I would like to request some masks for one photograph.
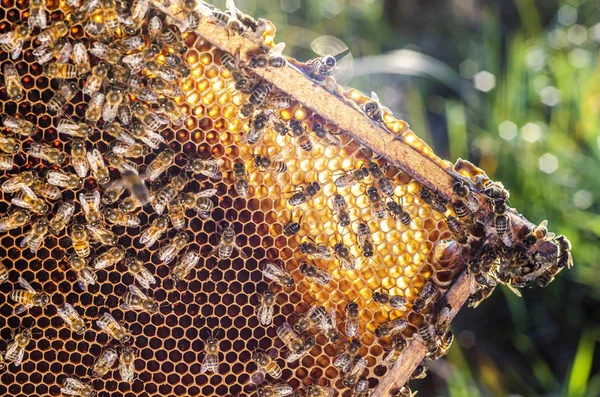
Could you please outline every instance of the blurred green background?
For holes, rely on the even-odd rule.
[[[315,56],[310,50],[311,41],[321,35],[334,35],[346,43],[354,58],[354,77],[345,83],[366,92],[376,91],[384,104],[433,147],[439,156],[454,161],[459,157],[469,159],[511,190],[511,204],[535,224],[547,218],[551,231],[568,236],[573,244],[575,268],[564,272],[546,289],[526,289],[521,299],[500,288],[476,310],[463,309],[452,326],[457,337],[448,357],[433,365],[426,379],[410,384],[423,396],[600,396],[600,354],[595,347],[600,339],[600,244],[600,159],[600,75],[598,65],[600,37],[600,1],[510,0],[236,0],[240,10],[272,20],[278,28],[277,41],[287,42],[286,53],[304,61]]]

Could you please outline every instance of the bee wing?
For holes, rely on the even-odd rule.
[[[61,318],[69,325],[72,323],[71,318],[73,310],[74,311],[75,311],[72,306],[68,303],[65,303],[63,306],[58,308],[57,311]]]
[[[340,39],[337,37],[329,35],[324,35],[318,37],[311,42],[310,46],[313,52],[321,56],[331,55],[335,57],[336,56],[348,50],[348,46]]]
[[[231,12],[230,18],[231,17],[237,19],[237,8],[234,0],[226,0],[226,6],[227,10]]]
[[[35,291],[27,281],[21,277],[19,277],[18,280],[19,285],[24,288],[28,291],[32,293],[35,293]]]
[[[137,281],[145,288],[149,289],[151,284],[155,284],[156,283],[156,279],[155,278],[149,270],[145,268],[142,268],[142,269],[136,276]]]
[[[63,386],[60,391],[64,394],[71,395],[78,395],[78,390],[85,386],[84,385],[84,384],[78,380],[74,378],[69,377],[63,380]]]
[[[129,290],[132,294],[140,296],[143,299],[148,299],[148,297],[136,286],[132,284],[132,285],[129,286]]]
[[[67,42],[62,48],[58,54],[56,62],[59,63],[66,63],[68,62],[71,55],[73,46],[70,42]]]
[[[257,385],[263,383],[265,379],[265,374],[264,370],[260,369],[254,373],[251,378],[252,382]]]
[[[109,329],[109,324],[113,323],[115,324],[117,323],[113,316],[111,315],[107,312],[105,312],[101,318],[96,320],[96,324],[101,330],[110,334]]]
[[[11,55],[11,59],[13,60],[17,60],[19,57],[22,51],[24,43],[24,40],[20,40],[16,45],[13,50]]]
[[[33,236],[33,232],[31,232],[24,236],[19,245],[22,248],[26,247]]]
[[[31,304],[20,304],[16,306],[13,311],[13,314],[18,315],[23,313],[30,309],[30,308],[34,306]]]
[[[17,357],[13,363],[15,366],[19,366],[22,362],[24,357],[25,352],[25,348],[20,348]]]
[[[336,311],[334,307],[331,307],[328,312],[329,315],[331,319],[333,324],[336,324]]]
[[[202,191],[197,194],[197,197],[210,197],[214,196],[217,192],[217,189],[212,189],[206,189]]]
[[[371,100],[376,102],[379,103],[380,101],[380,100],[377,94],[373,91],[372,91],[370,96]]]
[[[277,44],[269,51],[269,56],[274,57],[281,55],[286,46],[285,42],[281,42]]]
[[[507,283],[502,283],[506,286],[518,297],[520,297],[522,296],[519,290],[514,287],[511,285]]]
[[[14,39],[14,32],[10,32],[0,35],[0,44],[6,44],[11,43]]]

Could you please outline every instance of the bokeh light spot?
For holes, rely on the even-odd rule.
[[[524,140],[531,143],[538,141],[541,138],[542,134],[542,130],[540,126],[538,124],[534,123],[527,123],[522,127],[521,132]]]
[[[517,136],[518,130],[517,125],[510,121],[506,120],[499,124],[499,136],[503,139],[509,141],[513,139]]]
[[[546,173],[550,174],[554,172],[558,169],[559,166],[557,157],[549,153],[546,153],[539,158],[539,166],[540,170]]]
[[[494,88],[496,83],[495,80],[495,76],[491,73],[486,71],[482,71],[477,73],[474,77],[474,84],[475,88],[479,90],[484,92],[488,92]]]

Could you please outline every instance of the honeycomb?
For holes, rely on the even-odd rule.
[[[149,205],[139,209],[140,227],[109,225],[129,254],[140,259],[157,280],[149,293],[161,306],[157,314],[122,309],[121,297],[135,281],[123,261],[97,272],[98,282],[82,291],[65,255],[72,245],[66,228],[56,236],[47,235],[36,254],[19,246],[30,225],[0,234],[2,262],[10,272],[8,282],[0,284],[1,350],[5,350],[11,331],[24,327],[34,331],[21,366],[10,365],[0,376],[0,395],[58,396],[65,375],[89,380],[95,360],[108,345],[119,346],[94,325],[81,336],[69,329],[58,314],[57,307],[68,301],[90,323],[108,311],[132,333],[132,345],[138,350],[133,383],[123,382],[115,366],[105,377],[93,379],[92,388],[116,396],[230,396],[251,395],[263,384],[256,377],[258,369],[251,356],[256,349],[267,350],[282,369],[281,380],[266,377],[271,384],[283,381],[298,391],[316,383],[333,387],[346,396],[352,392],[342,384],[342,373],[332,364],[346,341],[330,342],[320,333],[309,354],[291,364],[284,359],[286,348],[275,329],[285,322],[293,324],[314,304],[335,310],[338,332],[343,335],[346,304],[356,301],[360,310],[360,355],[368,361],[363,374],[372,390],[390,372],[384,359],[390,348],[390,340],[375,337],[375,328],[392,319],[405,318],[410,323],[401,333],[410,339],[424,319],[410,309],[429,279],[444,292],[464,267],[461,262],[440,260],[439,252],[454,238],[445,221],[454,214],[450,206],[440,213],[423,200],[421,183],[396,167],[386,167],[386,161],[342,131],[333,136],[339,144],[324,143],[309,135],[314,147],[310,151],[302,150],[295,136],[278,134],[268,127],[260,146],[245,143],[253,121],[239,115],[248,95],[238,90],[231,72],[221,64],[221,51],[193,32],[182,33],[187,48],[183,56],[191,69],[190,75],[177,80],[184,94],[175,99],[186,120],[181,126],[170,124],[159,131],[166,143],[133,161],[142,169],[167,147],[177,154],[167,172],[167,180],[184,171],[189,157],[219,159],[224,178],[217,180],[199,174],[191,177],[183,191],[195,193],[214,188],[213,207],[207,220],[194,210],[186,209],[187,230],[193,236],[187,248],[200,252],[200,261],[185,280],[175,282],[170,274],[172,266],[159,259],[158,253],[179,232],[170,226],[159,242],[148,249],[137,238],[158,215]],[[34,140],[68,152],[72,140],[56,131],[60,118],[46,110],[60,82],[47,76],[32,52],[41,43],[32,39],[25,43],[22,57],[10,62],[10,54],[0,50],[0,64],[14,63],[26,93],[22,101],[12,101],[4,87],[0,93],[0,112],[31,121],[37,128],[34,135],[20,139],[21,150],[14,158],[15,168],[5,172],[4,180],[20,172],[32,169],[42,175],[50,169],[60,169],[23,152]],[[373,216],[367,190],[377,184],[371,175],[345,189],[333,183],[341,176],[367,166],[372,160],[379,165],[394,186],[392,198],[403,206],[411,220],[406,225],[389,216],[379,220]],[[43,308],[35,307],[21,315],[13,314],[14,302],[8,297],[21,277],[51,296],[51,304]],[[356,259],[356,268],[348,271],[338,258],[311,260],[299,250],[302,242],[327,245],[344,244]],[[104,191],[90,173],[79,190],[61,188],[61,199],[48,201],[53,215],[64,201],[74,202],[76,220],[86,223],[78,198],[80,192]],[[29,1],[2,0],[0,35],[9,32],[30,14]],[[309,126],[317,122],[332,130],[336,127],[295,101],[292,105],[277,111],[278,118],[287,124],[296,119]],[[262,326],[256,314],[260,294],[270,288],[277,296],[273,324]],[[232,225],[241,254],[234,252],[231,258],[221,259],[215,254],[224,224]],[[213,335],[219,339],[219,366],[216,374],[201,372],[208,337]],[[88,152],[95,148],[106,155],[113,140],[101,120],[87,140]],[[290,272],[295,284],[287,289],[264,276],[264,263],[271,262]],[[80,121],[84,118],[89,102],[79,90],[63,109],[63,114]],[[406,298],[406,310],[393,310],[372,300],[376,290]],[[367,223],[372,233],[374,255],[366,258],[357,238],[359,222]],[[304,261],[330,273],[331,281],[324,286],[313,281],[299,270]],[[332,208],[332,197],[339,192],[346,200],[351,223],[343,228]],[[284,162],[288,170],[279,174],[256,167],[255,155],[268,156]],[[248,172],[249,194],[243,198],[235,188],[234,166],[242,162]],[[321,189],[305,203],[294,207],[288,202],[296,192],[317,181]],[[50,22],[62,20],[71,10],[64,2],[47,1]],[[67,37],[89,47],[92,40],[81,25],[73,25]],[[7,214],[14,193],[2,193],[0,213]],[[446,167],[418,138],[411,139],[431,158]],[[391,131],[400,134],[405,124],[385,119]],[[297,234],[289,235],[283,231],[292,221],[301,224]],[[101,255],[108,247],[93,243],[91,258]],[[110,167],[111,180],[118,180],[121,172]],[[364,102],[356,91],[346,95]],[[75,80],[81,90],[85,85],[85,78]],[[163,63],[166,50],[156,59]],[[91,56],[92,67],[99,61]]]

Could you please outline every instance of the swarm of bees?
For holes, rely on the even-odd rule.
[[[228,222],[217,223],[206,240],[188,220],[195,215],[209,225],[223,193],[216,185],[228,182],[231,194],[247,201],[258,195],[254,175],[286,181],[291,172],[290,157],[315,156],[321,149],[339,150],[350,141],[346,133],[318,116],[298,107],[293,98],[257,76],[258,69],[295,67],[316,83],[328,87],[338,67],[337,54],[317,53],[321,56],[305,63],[283,57],[283,42],[242,60],[239,53],[217,52],[215,61],[232,77],[232,90],[241,96],[237,117],[244,123],[236,141],[252,155],[235,159],[213,158],[206,151],[179,153],[179,145],[168,133],[189,128],[184,87],[193,74],[186,55],[190,33],[203,22],[221,26],[231,36],[242,36],[261,42],[272,27],[269,21],[252,19],[228,0],[225,13],[202,1],[182,1],[183,19],[167,18],[151,6],[168,7],[168,2],[141,0],[67,0],[60,16],[50,12],[43,0],[30,1],[28,18],[0,35],[0,49],[11,57],[2,64],[4,83],[3,100],[22,104],[28,91],[21,78],[17,61],[23,56],[32,57],[55,86],[46,104],[56,140],[44,141],[38,132],[43,129],[33,117],[7,111],[0,117],[4,128],[0,135],[0,168],[4,174],[0,188],[12,205],[0,219],[0,234],[22,229],[19,246],[33,256],[53,240],[67,239],[70,246],[64,253],[65,270],[71,270],[81,292],[100,284],[98,273],[123,269],[132,281],[120,294],[120,310],[160,316],[169,301],[151,290],[164,283],[151,263],[166,267],[171,281],[180,286],[193,280],[193,271],[225,266],[234,261],[250,259],[254,253],[240,243],[240,224],[227,214]],[[319,175],[291,182],[294,190],[280,193],[290,215],[281,229],[281,237],[294,241],[294,260],[282,260],[268,253],[258,268],[267,287],[257,290],[255,315],[260,326],[274,328],[270,337],[279,341],[286,364],[301,363],[317,345],[333,345],[332,364],[338,375],[337,383],[314,379],[296,392],[273,351],[259,346],[248,355],[256,368],[256,391],[259,396],[334,396],[336,387],[346,389],[354,397],[367,397],[371,390],[362,335],[368,328],[362,316],[367,304],[390,317],[370,328],[387,352],[381,362],[390,367],[401,361],[410,341],[417,341],[427,347],[427,354],[411,378],[425,377],[425,364],[446,354],[454,337],[448,327],[456,309],[439,303],[445,290],[430,279],[411,297],[382,289],[373,290],[370,302],[358,299],[347,301],[344,307],[312,301],[308,307],[299,304],[289,318],[280,318],[278,295],[302,283],[323,292],[345,273],[360,272],[378,264],[381,239],[379,225],[388,221],[390,232],[420,228],[417,207],[425,204],[447,224],[447,237],[460,245],[471,282],[470,306],[478,306],[500,283],[510,287],[547,286],[563,268],[572,266],[571,246],[566,237],[549,234],[546,221],[533,228],[524,227],[509,204],[509,193],[501,184],[479,174],[466,174],[454,184],[454,197],[447,197],[423,185],[406,203],[386,161],[366,157],[323,179]],[[82,336],[90,332],[107,335],[108,341],[88,370],[90,378],[108,378],[116,367],[121,381],[132,384],[136,379],[137,341],[127,322],[105,310],[91,322],[76,301],[57,303],[57,313],[71,333]],[[16,316],[35,310],[44,311],[57,302],[43,286],[34,289],[35,281],[20,277],[10,296]],[[0,354],[0,369],[22,364],[34,332],[20,327]],[[218,333],[213,330],[204,341],[200,373],[219,375],[223,357]],[[374,95],[354,107],[375,125],[390,132],[385,118],[392,113]],[[320,239],[309,214],[315,204],[325,202],[321,215],[327,213],[335,226],[331,240]],[[61,379],[63,395],[95,397],[94,383],[69,375]],[[9,268],[0,265],[0,283],[9,282]],[[418,314],[419,324],[409,324],[408,313]],[[397,394],[411,396],[407,384]],[[77,98],[83,98],[85,106],[73,106]],[[152,260],[142,252],[156,250]],[[551,242],[555,251],[540,249]],[[131,246],[122,237],[131,236]]]

